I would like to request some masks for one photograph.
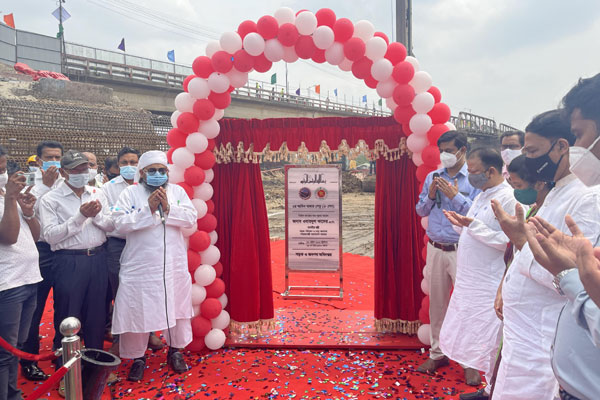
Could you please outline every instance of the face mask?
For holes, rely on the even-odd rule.
[[[8,173],[6,172],[2,174],[0,174],[0,189],[4,189],[8,181]]]
[[[109,181],[110,180],[111,180],[117,177],[118,176],[120,175],[117,174],[107,173],[107,175],[106,175]]]
[[[54,166],[58,169],[61,167],[60,162],[61,161],[43,161],[42,170],[45,171],[49,168],[49,167]]]
[[[34,173],[38,171],[39,169],[39,167],[37,166],[29,166],[29,170],[30,172],[34,172]]]
[[[600,184],[600,160],[590,151],[600,139],[600,135],[587,149],[578,146],[569,148],[570,171],[587,186],[592,186]]]
[[[531,188],[523,189],[514,189],[514,196],[517,201],[522,204],[526,205],[530,205],[535,203],[536,202],[538,191],[533,188],[529,187]]]
[[[120,174],[123,178],[127,180],[131,180],[134,179],[135,174],[137,170],[137,168],[133,166],[128,165],[126,166],[121,166],[120,169]]]
[[[516,150],[512,149],[506,149],[501,151],[501,156],[504,162],[507,166],[517,157],[522,154],[522,153],[521,149]]]
[[[469,174],[468,177],[469,182],[474,188],[481,189],[485,186],[488,181],[488,179],[485,172],[478,174]]]
[[[94,180],[97,174],[97,169],[89,169],[89,181],[90,181]]]
[[[527,157],[525,160],[525,164],[528,169],[532,174],[534,178],[538,181],[553,182],[555,177],[558,166],[562,158],[562,155],[557,164],[550,158],[549,154],[552,150],[557,142],[554,142],[550,148],[547,153],[539,157],[531,158]]]
[[[89,179],[89,175],[88,173],[85,173],[81,174],[69,174],[68,177],[68,183],[72,186],[76,188],[81,188],[85,186],[88,183]]]
[[[146,182],[149,186],[158,187],[163,185],[167,182],[168,176],[165,174],[161,174],[157,172],[158,173],[152,174],[154,175],[146,174]]]
[[[446,168],[451,168],[455,166],[458,161],[458,159],[456,155],[452,153],[446,152],[444,152],[440,154],[440,160],[442,165]]]

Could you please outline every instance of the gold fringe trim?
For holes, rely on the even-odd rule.
[[[253,142],[249,144],[247,151],[244,142],[238,142],[236,146],[231,143],[221,144],[213,150],[217,163],[223,164],[234,163],[252,163],[256,164],[262,162],[289,162],[294,163],[303,162],[315,164],[322,164],[327,162],[338,161],[344,156],[351,160],[363,155],[369,160],[375,160],[382,157],[388,161],[394,161],[405,155],[411,155],[406,146],[406,137],[400,137],[397,148],[389,148],[382,139],[376,140],[372,149],[361,139],[355,147],[350,148],[346,140],[342,140],[337,149],[332,150],[326,141],[322,141],[319,150],[315,152],[309,152],[303,141],[297,151],[290,151],[285,141],[278,150],[271,150],[269,142],[262,151],[255,151]]]
[[[261,320],[249,322],[240,322],[233,320],[230,321],[229,329],[231,333],[238,334],[243,334],[253,336],[261,336],[275,329],[275,319],[267,319],[265,320]]]
[[[415,335],[421,325],[421,321],[414,321],[394,320],[386,318],[381,319],[375,319],[375,327],[377,332],[386,333],[399,333],[411,335]]]

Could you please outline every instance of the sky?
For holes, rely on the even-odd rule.
[[[580,78],[594,75],[600,71],[600,0],[413,0],[413,51],[422,69],[429,73],[455,116],[461,111],[472,112],[521,129],[538,113],[557,107],[562,97]],[[125,38],[127,53],[165,61],[169,50],[175,50],[176,63],[190,65],[194,58],[204,54],[206,44],[228,31],[235,31],[240,23],[247,19],[258,20],[262,15],[272,14],[280,7],[289,7],[295,10],[307,9],[314,12],[323,7],[331,8],[337,15],[354,21],[367,20],[391,38],[394,25],[395,0],[262,0],[258,1],[236,0],[207,1],[203,0],[67,0],[64,6],[72,17],[64,23],[66,41],[116,51],[121,39]],[[300,60],[287,66],[290,93],[300,87],[304,96],[310,86],[321,84],[321,97],[335,98],[333,91],[338,88],[338,99],[359,105],[363,95],[367,95],[369,107],[379,99],[375,91],[367,87],[350,73],[329,65]],[[0,14],[14,13],[16,28],[53,36],[58,30],[56,19],[50,14],[58,7],[57,0],[7,0],[0,5]],[[272,73],[276,73],[279,85],[285,86],[285,63],[279,62],[266,74],[251,73],[250,78],[268,82]]]

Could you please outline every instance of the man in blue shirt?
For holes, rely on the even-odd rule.
[[[439,335],[447,309],[456,274],[456,252],[459,235],[453,228],[449,220],[444,216],[443,211],[454,211],[462,215],[466,215],[476,195],[480,192],[469,184],[466,162],[467,138],[463,132],[449,131],[440,136],[437,144],[440,151],[440,158],[443,168],[434,171],[426,177],[416,208],[417,215],[428,218],[427,234],[429,238],[426,263],[428,271],[425,278],[429,281],[431,343],[430,356],[417,370],[421,372],[431,373],[441,366],[448,365],[449,361],[439,348]],[[478,371],[466,367],[465,376],[467,384],[477,386],[482,382]]]

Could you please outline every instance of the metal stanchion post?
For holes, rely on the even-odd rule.
[[[60,333],[64,336],[61,342],[62,346],[62,350],[63,364],[66,364],[72,358],[79,355],[81,348],[81,343],[80,338],[77,334],[81,327],[80,321],[74,317],[68,317],[61,322],[60,327]],[[66,400],[83,400],[82,387],[81,360],[78,356],[77,359],[69,369],[65,376],[65,394]]]

